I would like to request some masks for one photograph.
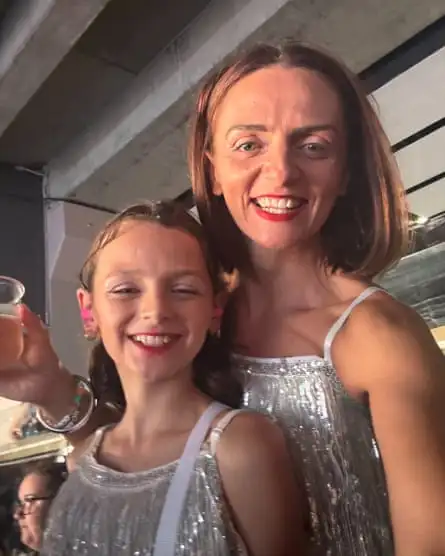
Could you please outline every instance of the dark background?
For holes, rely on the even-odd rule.
[[[29,305],[32,310],[43,317],[45,313],[45,247],[42,179],[38,176],[22,171],[18,171],[14,167],[4,164],[0,164],[0,275],[5,275],[13,277],[23,282],[26,288],[25,302]]]

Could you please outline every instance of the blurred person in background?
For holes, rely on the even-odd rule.
[[[42,541],[46,518],[53,499],[66,478],[66,469],[65,465],[57,464],[52,462],[39,465],[27,470],[19,486],[17,496],[17,500],[14,511],[14,517],[20,529],[21,542],[35,553],[38,553]]]

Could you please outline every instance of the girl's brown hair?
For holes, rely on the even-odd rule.
[[[225,291],[225,283],[220,265],[210,250],[201,226],[178,202],[172,201],[138,203],[124,210],[109,221],[96,238],[79,275],[81,286],[88,292],[92,292],[94,275],[99,252],[119,235],[123,223],[131,221],[150,222],[166,227],[184,231],[196,239],[202,249],[215,294]],[[220,337],[208,333],[205,343],[193,362],[194,380],[197,387],[212,398],[234,407],[240,406],[242,391],[241,385],[231,372],[228,348]],[[122,411],[127,407],[120,379],[114,362],[108,354],[102,341],[98,340],[91,353],[89,369],[89,376],[99,404],[111,404]]]
[[[189,146],[189,170],[200,219],[208,235],[211,248],[219,257],[226,271],[231,272],[236,269],[243,273],[253,273],[246,240],[231,217],[223,198],[213,195],[211,164],[206,154],[212,149],[212,125],[216,111],[230,88],[246,76],[260,69],[276,65],[292,68],[302,68],[316,72],[326,79],[338,94],[342,105],[347,139],[347,162],[349,179],[346,194],[339,198],[321,231],[321,238],[327,267],[365,278],[373,278],[397,262],[408,248],[408,214],[403,186],[387,137],[359,79],[340,62],[323,51],[296,41],[287,41],[279,46],[259,44],[226,65],[212,75],[201,88],[192,116]]]

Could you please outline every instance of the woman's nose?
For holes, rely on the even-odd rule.
[[[278,187],[285,186],[291,181],[296,179],[300,174],[300,170],[297,158],[290,144],[284,139],[271,144],[267,154],[268,157],[266,165],[267,173],[267,177],[275,183]]]

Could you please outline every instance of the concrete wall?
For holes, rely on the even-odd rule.
[[[111,215],[101,211],[88,208],[67,202],[50,202],[45,207],[46,256],[48,282],[47,289],[51,340],[62,362],[71,372],[82,375],[86,375],[90,344],[84,337],[76,296],[76,291],[79,286],[78,274],[83,264],[95,236]]]

